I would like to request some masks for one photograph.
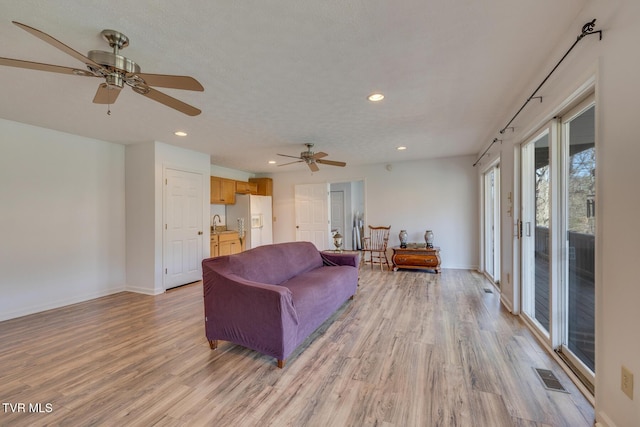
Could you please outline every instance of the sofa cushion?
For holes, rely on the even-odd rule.
[[[293,277],[322,266],[323,262],[320,254],[314,245],[310,242],[289,242],[258,247],[227,258],[230,270],[239,276],[251,281],[275,285],[286,281]]]
[[[281,284],[292,292],[293,305],[299,318],[298,337],[300,341],[310,334],[335,312],[346,300],[356,293],[358,276],[358,270],[349,266],[324,266],[294,277]]]

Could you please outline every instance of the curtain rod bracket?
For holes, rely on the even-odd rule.
[[[499,131],[500,134],[504,134],[505,131],[509,129],[511,129],[512,132],[515,132],[515,128],[512,126],[508,127],[507,127]]]

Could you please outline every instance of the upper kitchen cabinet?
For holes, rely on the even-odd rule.
[[[253,182],[236,181],[236,193],[243,194],[250,194],[257,195],[258,187],[257,183]]]
[[[236,181],[224,178],[217,177],[211,176],[211,185],[210,189],[211,199],[210,204],[235,204]]]
[[[256,195],[269,196],[273,196],[273,183],[272,178],[249,178],[249,183],[253,183],[257,184],[257,190]]]

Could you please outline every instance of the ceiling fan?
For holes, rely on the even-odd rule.
[[[194,78],[187,76],[168,75],[141,73],[139,65],[119,53],[120,49],[129,45],[129,38],[116,30],[102,30],[101,35],[110,45],[112,52],[96,50],[89,51],[87,57],[42,31],[15,21],[11,21],[17,26],[85,64],[87,69],[72,68],[61,66],[0,57],[0,65],[88,77],[96,77],[104,79],[104,83],[100,84],[93,100],[96,104],[113,104],[126,83],[135,92],[190,116],[201,114],[201,110],[156,90],[151,86],[196,91],[204,91],[203,86]]]
[[[342,167],[346,166],[346,162],[327,160],[323,160],[324,156],[325,158],[329,154],[322,152],[315,153],[311,150],[314,145],[313,143],[306,143],[307,151],[301,152],[299,157],[282,154],[277,154],[281,156],[299,159],[299,160],[292,162],[279,165],[277,166],[283,166],[295,163],[305,162],[308,166],[312,172],[316,172],[320,170],[317,163],[329,165],[334,166]]]

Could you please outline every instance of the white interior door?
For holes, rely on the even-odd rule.
[[[200,280],[202,276],[201,266],[203,247],[203,178],[201,174],[171,169],[165,169],[164,254],[164,264],[165,268],[164,287],[167,289]]]
[[[295,185],[295,205],[296,227],[296,241],[309,241],[315,244],[317,250],[326,250],[329,245],[330,228],[329,219],[329,183],[322,183],[318,184]]]

